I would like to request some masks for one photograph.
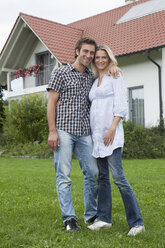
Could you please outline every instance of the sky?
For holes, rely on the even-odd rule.
[[[20,12],[31,15],[50,20],[63,24],[67,24],[87,17],[99,14],[100,13],[125,5],[125,0],[1,0],[0,3],[0,51],[1,51],[16,20]]]

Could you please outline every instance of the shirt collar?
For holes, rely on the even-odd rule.
[[[69,61],[68,66],[71,71],[76,70],[77,71],[79,71],[75,69],[72,63],[70,63]],[[88,74],[91,73],[89,69],[86,67],[85,71],[83,72]]]

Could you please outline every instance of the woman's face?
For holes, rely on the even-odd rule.
[[[97,52],[96,50],[95,58],[94,62],[96,67],[99,71],[103,71],[104,70],[109,66],[110,60],[108,55],[106,51],[102,50],[98,50]]]

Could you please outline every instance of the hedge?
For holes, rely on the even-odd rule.
[[[4,154],[27,156],[48,157],[53,156],[53,151],[47,146],[48,129],[47,116],[46,118],[47,99],[41,94],[33,94],[18,100],[14,100],[10,102],[9,106],[6,106],[5,114],[6,118],[5,122],[3,126],[3,134],[1,134],[0,141],[1,150],[3,150]],[[145,128],[134,124],[129,121],[124,121],[125,143],[123,153],[124,158],[165,158],[165,131],[164,122],[161,126],[149,128]]]

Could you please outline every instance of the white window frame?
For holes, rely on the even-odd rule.
[[[139,86],[135,87],[131,87],[127,90],[129,90],[129,117],[130,121],[138,125],[145,126],[145,119],[144,102],[144,87],[142,86]],[[133,114],[133,91],[138,90],[140,89],[143,89],[143,101],[138,101],[141,99],[137,99],[137,102],[136,113]],[[136,116],[133,115],[135,114]]]

